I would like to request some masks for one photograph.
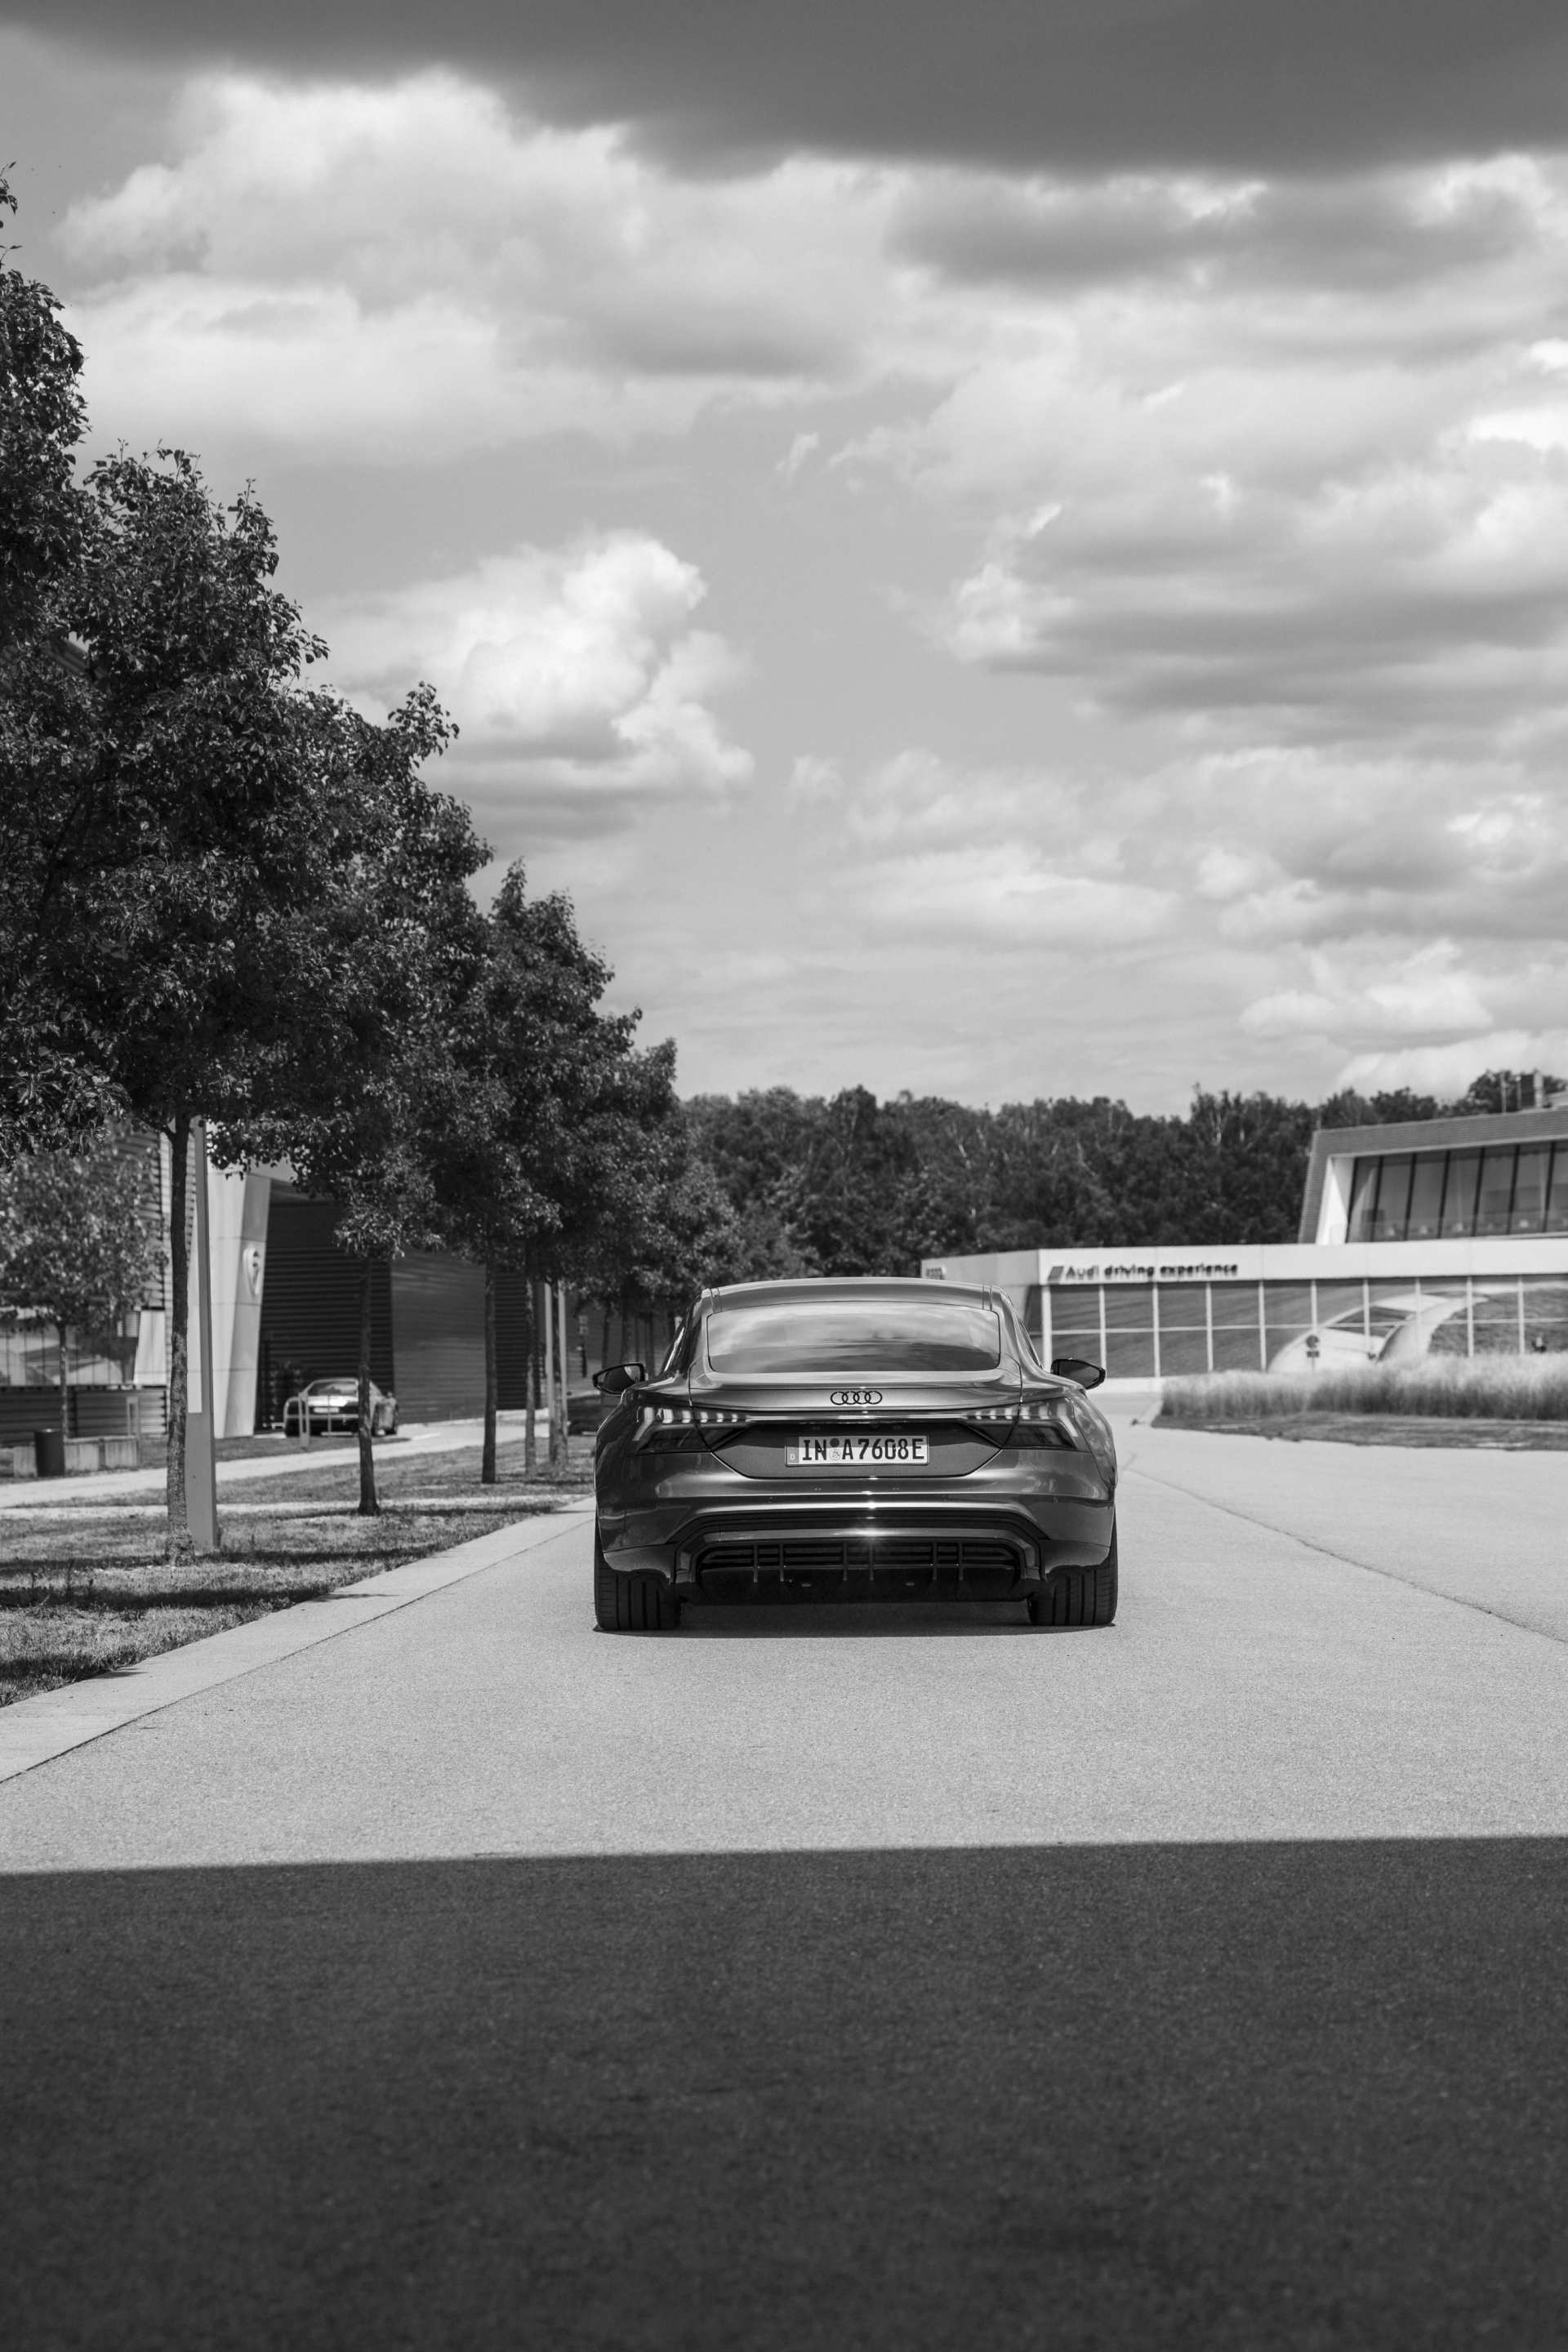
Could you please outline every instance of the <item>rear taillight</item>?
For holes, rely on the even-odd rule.
[[[1016,1447],[1071,1449],[1075,1443],[1073,1435],[1062,1424],[1054,1396],[1047,1400],[1026,1399],[1008,1404],[980,1408],[964,1415],[973,1424],[1008,1423],[1009,1434],[1006,1442]]]
[[[743,1417],[740,1412],[679,1404],[651,1403],[639,1406],[633,1443],[637,1446],[657,1452],[703,1452],[708,1444],[699,1427],[737,1424]]]
[[[1059,1446],[1072,1452],[1072,1438],[1056,1415],[1056,1409],[1047,1404],[1026,1404],[1018,1418],[1018,1428],[1013,1431],[1013,1444],[1016,1446]]]
[[[633,1443],[638,1448],[659,1453],[703,1451],[705,1443],[694,1426],[696,1415],[689,1406],[672,1404],[645,1404],[638,1407]]]
[[[1056,1409],[1064,1425],[1071,1432],[1074,1443],[1089,1453],[1108,1482],[1114,1481],[1116,1475],[1116,1459],[1114,1441],[1109,1427],[1099,1413],[1081,1397],[1069,1394],[1058,1399]]]
[[[1082,1442],[1069,1418],[1063,1412],[1063,1400],[1054,1392],[1047,1397],[1024,1397],[1018,1405],[1011,1443],[1016,1448],[1073,1450]]]

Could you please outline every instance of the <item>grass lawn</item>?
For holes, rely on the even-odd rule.
[[[377,1518],[357,1517],[357,1467],[353,1464],[244,1483],[219,1496],[224,1544],[218,1557],[180,1565],[163,1559],[163,1512],[155,1502],[35,1505],[0,1514],[0,1705],[126,1665],[281,1607],[314,1598],[404,1560],[440,1551],[496,1526],[581,1498],[591,1485],[592,1439],[574,1439],[567,1470],[523,1481],[521,1444],[500,1450],[496,1487],[479,1486],[479,1448],[408,1459],[377,1450],[378,1487],[386,1507]]]
[[[1199,1419],[1184,1413],[1179,1418],[1155,1417],[1157,1426],[1220,1433],[1235,1433],[1290,1441],[1329,1441],[1367,1445],[1524,1450],[1568,1450],[1568,1423],[1389,1414],[1299,1412],[1248,1419]]]
[[[486,1488],[479,1484],[480,1448],[477,1445],[448,1452],[410,1455],[378,1444],[374,1455],[378,1497],[393,1505],[428,1498],[510,1507],[519,1496],[545,1505],[591,1490],[594,1439],[576,1435],[569,1441],[569,1459],[563,1471],[552,1471],[541,1462],[531,1479],[524,1475],[522,1442],[498,1445],[496,1486]],[[228,1503],[358,1502],[358,1461],[347,1461],[311,1469],[291,1469],[272,1479],[253,1476],[226,1489],[220,1485],[220,1514]],[[289,1452],[298,1460],[300,1450],[296,1444]]]

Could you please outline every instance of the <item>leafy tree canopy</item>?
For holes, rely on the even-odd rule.
[[[51,292],[13,265],[10,249],[0,247],[0,649],[19,640],[49,617],[50,593],[71,570],[79,551],[86,519],[85,505],[75,478],[74,459],[86,421],[79,384],[83,353],[60,321],[60,306]],[[16,209],[15,194],[0,171],[0,218]]]
[[[1336,1095],[1317,1107],[1265,1094],[1196,1091],[1186,1115],[1140,1115],[1112,1098],[1055,1097],[987,1110],[908,1094],[879,1104],[865,1088],[806,1098],[784,1088],[694,1099],[685,1107],[691,1148],[710,1165],[737,1220],[742,1270],[749,1276],[803,1271],[829,1274],[914,1271],[922,1257],[1060,1246],[1294,1241],[1313,1129],[1530,1107],[1533,1086],[1518,1073],[1486,1073],[1454,1104],[1408,1091]]]
[[[47,1321],[59,1334],[62,1387],[66,1377],[66,1335],[74,1332],[79,1345],[124,1359],[123,1326],[132,1312],[161,1302],[164,1255],[156,1197],[147,1183],[148,1139],[111,1129],[94,1136],[75,1150],[46,1152],[22,1159],[0,1175],[0,1316]]]

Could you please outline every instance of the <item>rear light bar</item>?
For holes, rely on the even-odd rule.
[[[1011,1425],[1013,1444],[1016,1446],[1070,1450],[1083,1446],[1086,1438],[1061,1398],[1054,1394],[1046,1398],[1024,1397],[1014,1404],[980,1408],[964,1415],[967,1421],[976,1423],[1005,1423]]]
[[[964,1419],[973,1422],[999,1422],[1051,1423],[1058,1420],[1058,1401],[1054,1398],[1047,1401],[1029,1401],[981,1408],[964,1412]]]
[[[645,1405],[638,1410],[638,1429],[666,1426],[683,1426],[696,1424],[737,1424],[746,1418],[740,1412],[684,1405]]]
[[[696,1435],[697,1425],[737,1425],[747,1417],[738,1412],[677,1404],[645,1404],[639,1407],[633,1444],[660,1450],[701,1450],[706,1442]]]

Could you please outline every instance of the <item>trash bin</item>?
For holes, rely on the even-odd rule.
[[[65,1440],[63,1431],[56,1429],[34,1429],[33,1437],[37,1474],[40,1479],[65,1475]]]

